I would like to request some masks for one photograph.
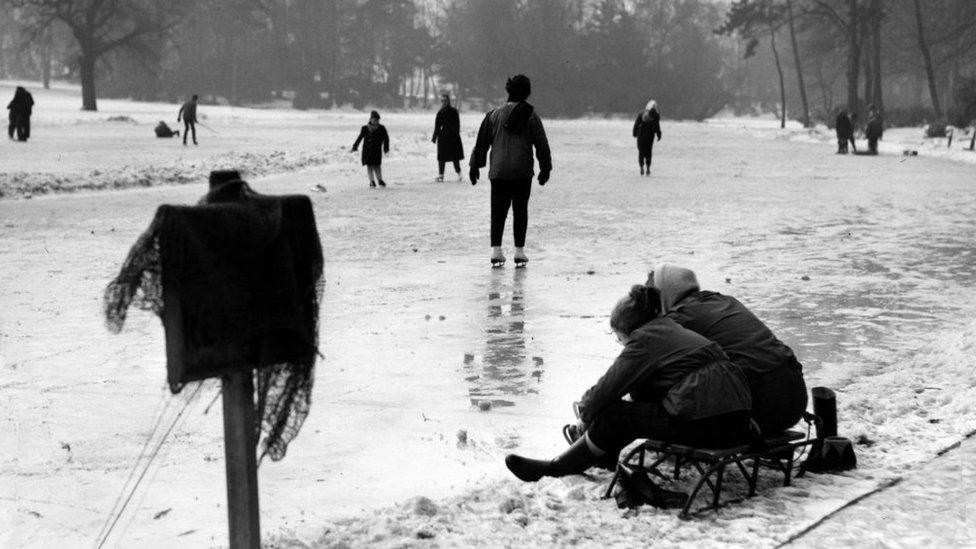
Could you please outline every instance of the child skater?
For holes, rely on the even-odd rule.
[[[377,187],[377,182],[381,188],[387,186],[382,178],[381,165],[383,153],[389,154],[389,138],[385,127],[379,123],[380,117],[379,112],[372,110],[368,124],[363,126],[351,150],[354,152],[358,149],[360,142],[364,143],[361,155],[362,165],[366,166],[370,187]]]

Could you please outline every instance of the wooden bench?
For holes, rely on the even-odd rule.
[[[713,509],[719,507],[725,469],[733,464],[741,473],[749,485],[748,497],[755,496],[760,467],[770,468],[783,473],[783,486],[790,486],[798,450],[820,440],[796,430],[789,430],[772,437],[766,438],[760,443],[721,449],[698,448],[649,439],[644,439],[626,454],[622,454],[616,471],[603,497],[609,498],[619,478],[621,464],[642,469],[648,473],[663,478],[668,478],[660,469],[668,459],[674,459],[673,478],[678,479],[683,468],[690,465],[697,471],[700,477],[694,486],[679,516],[684,519],[689,517],[693,501],[704,486],[708,486],[712,493],[711,505],[703,509]],[[648,454],[656,454],[654,460],[647,463]],[[802,468],[796,476],[803,476]]]

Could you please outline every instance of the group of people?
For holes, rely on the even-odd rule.
[[[24,142],[28,140],[30,136],[30,119],[34,102],[32,95],[22,86],[16,87],[14,96],[7,106],[9,113],[8,138],[15,139]]]
[[[878,154],[877,145],[883,134],[883,125],[880,112],[873,104],[869,106],[868,120],[864,130],[865,136],[868,141],[868,150],[862,153],[858,153],[855,141],[855,132],[857,124],[857,112],[850,113],[845,109],[840,110],[835,120],[835,129],[838,145],[837,154],[847,154],[852,150],[854,154],[863,154],[874,155]]]
[[[510,453],[504,463],[517,478],[531,483],[545,476],[556,477],[580,473],[599,462],[604,455],[615,456],[636,438],[649,438],[699,447],[724,448],[757,441],[761,437],[777,434],[799,422],[808,402],[802,367],[792,350],[775,336],[757,316],[734,297],[700,289],[695,273],[678,265],[664,264],[651,271],[645,284],[634,285],[612,310],[609,326],[624,349],[602,377],[576,403],[579,424],[566,427],[572,441],[568,449],[553,459],[532,459]]]

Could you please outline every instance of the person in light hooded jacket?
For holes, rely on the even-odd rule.
[[[751,398],[745,376],[717,344],[661,315],[661,298],[657,289],[644,285],[634,285],[627,296],[617,303],[611,314],[610,325],[624,349],[606,372],[583,396],[578,405],[580,424],[578,435],[564,453],[552,460],[532,459],[513,454],[506,456],[506,465],[515,476],[526,482],[536,481],[545,476],[559,477],[583,472],[605,455],[616,456],[628,444],[638,438],[650,438],[683,444],[713,448],[729,447],[753,441],[758,433],[753,430],[750,416]]]
[[[753,399],[753,417],[765,435],[773,435],[791,427],[800,420],[807,405],[807,392],[801,365],[791,348],[778,339],[766,325],[744,305],[733,297],[714,292],[701,290],[694,272],[687,268],[663,263],[649,273],[648,284],[660,289],[664,315],[684,327],[718,343],[728,356],[745,373]]]

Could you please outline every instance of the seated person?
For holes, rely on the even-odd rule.
[[[179,136],[179,130],[175,131],[170,128],[164,121],[160,121],[154,129],[155,135],[159,138],[170,138],[175,136]]]
[[[775,337],[771,330],[747,308],[735,298],[714,292],[700,290],[695,274],[689,269],[664,263],[649,274],[648,284],[660,290],[664,315],[683,327],[719,344],[731,360],[742,370],[748,381],[753,403],[753,416],[764,435],[771,436],[793,426],[800,420],[807,405],[807,391],[803,377],[802,367],[790,347]]]
[[[661,315],[661,294],[653,287],[634,285],[627,296],[618,302],[611,314],[610,325],[624,349],[600,380],[584,394],[578,407],[583,432],[563,454],[552,460],[537,460],[508,454],[505,465],[520,479],[531,483],[545,476],[557,477],[583,472],[605,454],[617,455],[622,448],[638,438],[650,438],[698,446],[728,447],[749,442],[754,438],[750,417],[751,399],[744,375],[728,358],[717,344]],[[622,399],[629,394],[630,400]]]

